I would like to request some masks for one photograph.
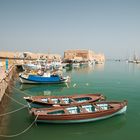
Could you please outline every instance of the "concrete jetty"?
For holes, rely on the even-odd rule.
[[[13,82],[12,79],[13,79],[12,77],[15,72],[15,70],[14,61],[12,60],[8,60],[9,64],[8,66],[8,70],[6,72],[5,59],[0,59],[0,108],[1,106],[0,113],[0,135],[6,134],[7,129],[8,125],[8,121],[9,117],[8,115],[4,115],[7,109],[8,101],[9,103],[9,98],[6,98],[8,97],[3,95],[9,94],[9,87],[11,86],[11,82]]]
[[[0,66],[0,103],[2,99],[8,86],[8,84],[10,81],[13,75],[14,67],[14,63],[10,62],[9,64],[8,71],[6,72],[4,60],[2,62],[3,65]]]

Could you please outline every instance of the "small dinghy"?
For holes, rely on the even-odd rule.
[[[125,113],[127,109],[127,100],[119,102],[117,101],[107,101],[92,103],[86,103],[78,105],[63,106],[51,108],[50,109],[46,108],[39,108],[41,109],[32,108],[30,112],[31,112],[32,116],[33,116],[37,119],[34,119],[38,122],[55,123],[78,123],[95,121],[109,118],[114,116],[117,115]]]
[[[98,101],[105,100],[105,97],[101,94],[79,94],[81,95],[77,95],[67,96],[69,95],[61,96],[32,96],[24,97],[24,98],[27,102],[29,106],[29,108],[35,107],[36,108],[46,107],[61,106],[67,106],[71,104],[73,105],[75,104],[88,103]]]

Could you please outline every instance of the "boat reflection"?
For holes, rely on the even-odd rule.
[[[130,63],[129,62],[126,66],[126,68],[129,73],[134,73],[132,74],[139,72],[140,68],[140,64]]]
[[[101,63],[103,64],[96,64],[94,67],[96,71],[104,71],[104,67],[105,63]]]
[[[21,84],[20,89],[21,91],[25,91],[31,94],[32,95],[50,95],[55,92],[59,92],[65,89],[65,88],[69,88],[69,84],[65,83],[66,84],[61,84],[57,85],[57,84],[50,85],[42,84],[44,85],[39,85],[31,84],[33,85],[29,84]]]
[[[77,136],[83,138],[83,139],[85,138],[86,139],[89,135],[94,137],[96,139],[100,138],[103,135],[109,135],[116,131],[118,131],[124,127],[126,123],[126,116],[124,115],[118,115],[118,116],[104,120],[93,122],[88,123],[74,124],[47,124],[47,126],[46,128],[46,124],[40,123],[36,125],[41,128],[45,128],[41,130],[44,131],[48,131],[47,135],[51,138],[53,139],[54,138],[53,136],[49,134],[49,131],[54,131],[58,133],[60,138],[64,136],[65,137],[71,136],[71,139],[73,139]],[[42,134],[45,132],[41,132]],[[36,131],[38,130],[37,128]]]
[[[72,69],[73,72],[84,73],[89,73],[93,72],[94,68],[94,66],[91,66],[85,67],[84,66],[76,69]]]

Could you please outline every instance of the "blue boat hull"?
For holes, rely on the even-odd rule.
[[[36,75],[29,75],[28,78],[26,78],[21,75],[19,76],[20,78],[21,83],[33,83],[31,84],[35,83],[40,84],[42,83],[47,84],[55,84],[64,83],[68,81],[68,79],[66,78],[61,78],[58,76],[45,77]]]

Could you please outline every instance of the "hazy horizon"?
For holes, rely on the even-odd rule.
[[[0,0],[0,51],[27,51],[43,53],[58,53],[62,55],[65,50],[74,49],[87,49],[95,51],[97,53],[104,53],[107,58],[127,58],[131,56],[135,53],[140,58],[140,43],[139,39],[140,35],[140,0]]]

